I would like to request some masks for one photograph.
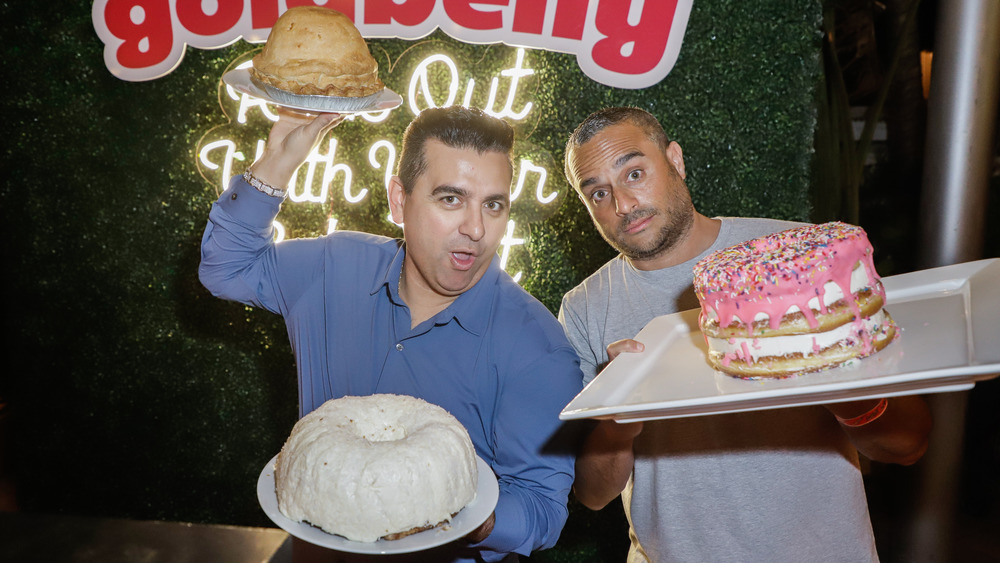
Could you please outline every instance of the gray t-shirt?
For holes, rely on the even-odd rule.
[[[830,413],[820,406],[803,407],[648,421],[634,443],[635,461],[632,475],[622,495],[630,526],[631,545],[628,562],[703,561],[724,562],[769,561],[878,562],[857,453]],[[677,266],[655,271],[638,271],[619,255],[565,296],[558,316],[580,357],[585,382],[590,382],[607,359],[606,348],[611,342],[635,336],[653,317],[699,307],[692,288],[693,264],[714,250],[801,224],[765,219],[724,218],[715,244],[697,257]]]

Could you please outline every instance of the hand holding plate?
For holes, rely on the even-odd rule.
[[[263,182],[278,189],[283,189],[288,183],[294,173],[327,133],[344,119],[343,115],[335,113],[321,113],[315,116],[286,108],[278,108],[279,120],[272,126],[262,157],[251,166],[252,173]]]

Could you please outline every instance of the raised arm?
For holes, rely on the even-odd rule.
[[[250,167],[251,183],[238,176],[233,178],[229,187],[212,207],[202,241],[199,277],[203,285],[216,296],[265,308],[271,312],[284,313],[285,300],[280,295],[278,258],[273,239],[273,222],[280,208],[285,190],[292,176],[326,132],[342,120],[338,114],[322,114],[316,117],[279,109],[279,120],[273,125],[262,157]],[[283,246],[285,278],[299,278],[299,284],[308,279],[306,268],[315,267],[320,262],[309,254],[310,248],[315,252],[318,246],[305,244],[287,245]]]
[[[332,113],[326,113],[315,116],[280,108],[278,121],[272,126],[262,155],[250,168],[252,174],[262,182],[278,190],[284,190],[295,172],[326,134],[331,129],[343,120],[343,115]]]

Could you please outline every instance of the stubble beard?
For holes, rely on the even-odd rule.
[[[653,208],[644,208],[633,211],[621,219],[615,231],[615,236],[611,236],[602,229],[599,229],[604,239],[630,261],[647,261],[663,255],[671,251],[688,232],[693,224],[695,211],[690,198],[678,196],[666,212],[662,212]],[[630,244],[624,240],[624,229],[629,225],[643,218],[661,214],[665,216],[666,221],[649,244],[641,246]]]

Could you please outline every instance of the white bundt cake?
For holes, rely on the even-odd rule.
[[[409,396],[383,394],[361,397],[346,397],[328,401],[296,423],[277,458],[274,475],[278,509],[289,519],[306,522],[354,541],[371,542],[381,538],[394,539],[435,526],[448,520],[475,498],[478,480],[476,454],[466,429],[443,408]]]

